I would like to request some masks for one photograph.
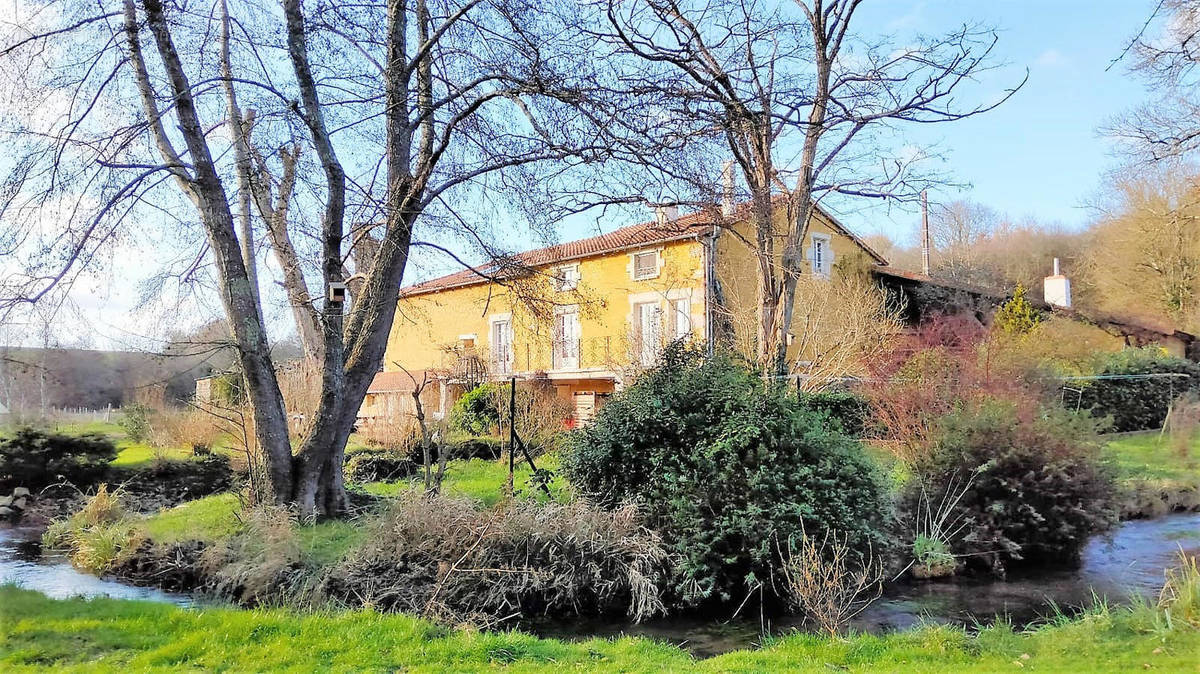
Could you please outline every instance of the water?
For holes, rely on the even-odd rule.
[[[1175,565],[1180,549],[1191,555],[1200,555],[1200,513],[1124,523],[1110,538],[1093,539],[1083,553],[1082,566],[1074,569],[1044,569],[1005,581],[961,580],[891,585],[883,596],[855,619],[853,628],[876,633],[906,629],[927,621],[970,626],[1003,617],[1020,627],[1053,615],[1056,606],[1068,611],[1093,604],[1093,593],[1112,603],[1126,602],[1133,596],[1154,597],[1163,584],[1164,570]],[[13,583],[57,598],[103,596],[126,599],[142,599],[191,606],[194,601],[190,596],[103,579],[76,571],[62,556],[41,556],[37,529],[0,529],[0,583]],[[627,635],[644,636],[681,645],[701,657],[756,645],[761,640],[762,626],[756,619],[721,622],[709,619],[680,617],[639,624],[582,619],[526,627],[543,636],[573,639]],[[785,632],[798,626],[796,619],[782,618],[767,626],[772,633]]]
[[[42,530],[29,528],[0,528],[0,584],[13,583],[27,589],[36,590],[54,598],[89,597],[104,597],[158,601],[184,606],[193,606],[193,599],[187,595],[167,592],[153,588],[135,586],[111,579],[104,579],[78,571],[62,555],[41,555],[40,536]]]
[[[900,630],[931,622],[972,626],[989,623],[1002,616],[1020,628],[1053,615],[1057,607],[1066,612],[1093,605],[1095,595],[1113,604],[1127,603],[1133,596],[1155,597],[1163,585],[1165,569],[1175,566],[1180,549],[1191,555],[1200,555],[1200,514],[1185,514],[1124,523],[1110,538],[1094,538],[1084,550],[1081,567],[1032,570],[1004,581],[965,579],[890,585],[883,596],[852,621],[854,630],[876,633]],[[545,625],[532,630],[542,636],[575,639],[625,635],[650,637],[679,645],[702,657],[760,644],[764,624],[755,616],[729,622],[682,617],[651,621],[641,624],[584,620]],[[776,635],[799,627],[798,618],[784,617],[771,620],[766,629]]]

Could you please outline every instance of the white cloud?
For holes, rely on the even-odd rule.
[[[1063,66],[1067,64],[1067,60],[1066,56],[1056,49],[1052,48],[1044,51],[1037,56],[1034,63],[1038,66],[1050,68]]]

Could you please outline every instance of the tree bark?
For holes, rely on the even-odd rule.
[[[192,89],[175,48],[160,0],[142,0],[148,25],[168,79],[181,134],[187,147],[194,174],[180,180],[189,186],[185,190],[196,204],[216,263],[220,295],[231,325],[239,363],[246,383],[253,411],[256,441],[267,456],[273,496],[277,503],[286,503],[292,482],[291,451],[286,415],[262,323],[257,298],[252,290],[223,185],[214,165],[192,97]],[[133,0],[126,0],[126,30],[131,49],[141,52]],[[135,62],[135,75],[145,100],[150,80],[142,62],[140,69]],[[157,141],[167,160],[178,159],[164,133]],[[145,103],[153,110],[154,105],[151,97]]]

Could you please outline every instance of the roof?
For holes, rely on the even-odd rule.
[[[419,370],[410,372],[402,371],[390,371],[376,373],[368,389],[367,394],[392,393],[412,393],[418,385],[428,377],[432,380],[435,372],[428,370]]]
[[[620,228],[608,233],[520,253],[483,265],[470,268],[402,288],[400,292],[401,297],[410,296],[519,276],[531,268],[657,244],[690,239],[711,232],[713,227],[726,218],[710,208],[681,216],[661,223],[655,220]],[[887,264],[886,260],[825,210],[814,204],[818,212],[840,233],[852,239],[880,264]],[[738,205],[731,218],[735,221],[742,219],[749,209],[749,202]]]
[[[1102,328],[1107,325],[1121,329],[1178,338],[1187,342],[1195,341],[1195,336],[1158,321],[1142,318],[1133,318],[1063,307],[1051,304],[1035,298],[1029,298],[1030,302],[1039,309],[1080,321],[1092,323]],[[922,284],[934,285],[994,299],[998,302],[1008,299],[1010,293],[994,288],[972,285],[939,279],[920,273],[888,266],[879,266],[874,270],[877,274]]]

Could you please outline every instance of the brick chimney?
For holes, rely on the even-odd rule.
[[[1054,258],[1053,265],[1053,275],[1044,278],[1043,295],[1046,302],[1054,306],[1070,309],[1072,305],[1070,283],[1069,279],[1061,273],[1059,258]]]

